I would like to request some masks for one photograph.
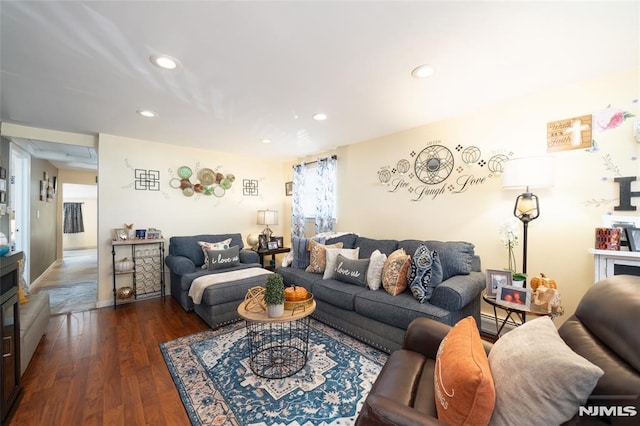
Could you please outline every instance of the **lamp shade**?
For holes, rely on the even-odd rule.
[[[510,159],[504,163],[504,171],[502,176],[503,182],[503,188],[519,188],[542,187],[548,187],[553,185],[555,176],[555,167],[554,158],[549,156],[537,156],[533,157],[525,157]]]
[[[257,215],[257,225],[271,225],[278,224],[278,215],[277,211],[267,210],[258,210]]]

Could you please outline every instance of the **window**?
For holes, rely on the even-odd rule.
[[[310,163],[306,165],[304,180],[304,187],[301,189],[302,193],[302,205],[305,219],[315,219],[317,212],[317,202],[318,197],[317,192],[317,188],[320,184],[320,179],[318,175],[318,167],[317,163]],[[333,217],[336,217],[336,195],[334,190],[333,198],[334,196],[333,209]],[[331,178],[332,182],[336,182],[335,172]]]

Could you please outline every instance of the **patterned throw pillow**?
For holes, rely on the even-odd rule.
[[[367,285],[371,290],[375,290],[379,289],[382,283],[382,273],[384,265],[387,259],[387,255],[380,252],[380,250],[376,250],[371,254],[369,267],[367,273]]]
[[[239,264],[239,246],[233,246],[229,248],[222,250],[208,250],[208,269],[212,270],[228,268]]]
[[[196,242],[201,246],[204,256],[204,263],[201,268],[206,270],[209,266],[209,262],[208,251],[211,250],[220,250],[229,249],[232,239],[230,238],[223,241],[214,243],[200,241]]]
[[[400,294],[407,288],[407,278],[411,257],[405,253],[404,249],[400,248],[390,254],[387,259],[383,268],[382,277],[382,284],[384,289],[393,296]]]
[[[350,259],[358,259],[359,255],[359,248],[352,249],[348,249],[326,248],[326,264],[324,273],[323,280],[330,279],[334,277],[335,267],[337,256],[340,254]]]
[[[412,258],[410,265],[410,271],[408,279],[408,285],[415,299],[422,303],[430,300],[435,287],[442,282],[442,266],[437,253],[428,249],[426,245],[422,244],[418,248]]]
[[[368,259],[350,259],[340,254],[339,253],[336,260],[334,269],[335,279],[346,283],[360,285],[358,286],[367,287],[366,279],[366,275],[370,260]]]
[[[319,273],[324,273],[326,266],[326,248],[343,248],[343,243],[341,242],[330,245],[324,245],[315,241],[314,239],[309,242],[310,262],[309,266],[305,270],[306,272]]]
[[[474,317],[468,316],[457,323],[442,341],[437,352],[435,368],[434,387],[438,419],[447,424],[456,425],[468,424],[483,425],[489,424],[496,402],[496,391],[488,359],[482,343]],[[519,402],[509,406],[510,411],[518,412]],[[520,423],[535,417],[519,417]]]

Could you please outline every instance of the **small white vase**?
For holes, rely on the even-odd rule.
[[[525,281],[523,280],[512,280],[512,284],[513,286],[523,288],[524,286]]]
[[[267,305],[267,316],[270,318],[274,318],[281,317],[284,313],[284,304],[280,304],[276,305]]]

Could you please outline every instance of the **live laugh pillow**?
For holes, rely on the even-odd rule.
[[[340,254],[338,254],[335,265],[334,272],[334,279],[347,283],[367,287],[366,277],[369,264],[369,259],[350,259]]]
[[[222,250],[208,250],[208,261],[209,259],[208,269],[212,270],[228,268],[239,264],[239,246],[233,246],[229,248]]]

